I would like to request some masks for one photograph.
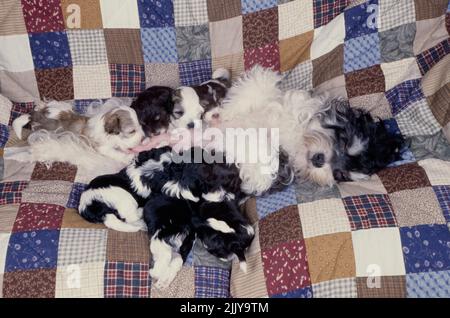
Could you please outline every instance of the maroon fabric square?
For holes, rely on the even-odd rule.
[[[59,68],[47,69],[35,70],[36,79],[38,84],[38,89],[42,100],[69,100],[74,99],[73,76],[73,71],[71,67],[65,68]]]
[[[22,0],[22,8],[24,16],[26,26],[28,33],[36,33],[60,31],[64,30],[64,21],[61,6],[60,0]]]
[[[56,269],[39,269],[37,270],[17,271],[5,273],[3,281],[3,298],[55,298],[56,274]]]
[[[278,41],[278,8],[272,8],[270,9],[264,10],[253,13],[248,14],[243,16],[243,44],[245,49],[262,47],[266,44],[270,43],[274,43]]]
[[[371,67],[356,71],[345,74],[347,92],[348,94],[348,98],[359,96],[372,94],[381,92],[385,92],[385,80],[383,72],[379,64]]]
[[[48,168],[44,163],[38,162],[35,166],[30,180],[56,180],[74,182],[77,170],[76,166],[61,162],[55,162]]]
[[[280,54],[278,42],[275,43],[267,44],[262,47],[246,49],[244,52],[244,66],[246,70],[247,70],[258,64],[264,67],[271,68],[276,71],[280,71]]]
[[[38,230],[58,229],[62,226],[62,221],[65,208],[61,206],[51,204],[31,203],[24,203],[26,202],[20,204],[19,211],[16,218],[13,228],[13,232],[29,231]]]
[[[409,189],[414,189],[426,187],[430,187],[431,185],[426,173],[425,170],[416,163],[411,163],[389,168],[388,168],[381,171],[377,173],[388,193],[391,193]]]

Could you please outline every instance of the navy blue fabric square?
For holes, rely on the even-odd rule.
[[[2,124],[0,124],[0,148],[3,148],[6,144],[9,138],[9,130],[7,126]]]
[[[288,292],[275,295],[271,296],[271,298],[313,298],[313,291],[311,287],[309,286],[307,287]]]
[[[446,185],[442,186],[433,186],[433,188],[439,203],[444,215],[446,221],[450,223],[450,186]]]
[[[47,33],[39,33],[29,34],[29,40],[34,64],[36,69],[47,69],[52,68],[67,67],[72,65],[70,50],[67,35],[65,32],[49,32]]]
[[[36,231],[32,231],[12,233],[10,239],[7,252],[5,270],[7,272],[22,270],[39,269],[47,269],[56,268],[58,251],[59,235],[59,230],[40,230]]]
[[[438,271],[450,270],[450,232],[446,224],[440,225],[435,224],[433,225],[424,225],[400,228],[401,239],[406,272],[409,273],[414,273]]]
[[[415,162],[416,160],[413,153],[412,152],[409,148],[407,144],[406,143],[402,149],[400,149],[400,155],[401,159],[397,161],[390,164],[389,167],[398,166],[407,163]],[[385,120],[383,122],[387,130],[390,134],[394,134],[399,136],[403,136],[398,126],[397,121],[393,118]]]
[[[395,115],[399,114],[403,110],[413,103],[420,100],[424,98],[424,95],[421,86],[421,79],[415,79],[413,80],[409,80],[402,83],[389,90],[385,93],[386,97],[389,102],[391,106],[392,112]]]
[[[223,298],[229,297],[229,292],[228,288],[229,284],[230,274],[229,270],[224,269],[215,267],[199,266],[195,266],[195,298]]]
[[[140,23],[141,27],[165,27],[174,26],[174,13],[172,0],[138,0],[138,4]]]
[[[197,85],[207,80],[211,79],[212,72],[211,59],[201,60],[190,62],[180,63],[179,66],[180,79],[182,84],[186,86]]]
[[[366,2],[345,11],[345,21],[346,39],[350,39],[377,32],[378,4],[378,0],[370,0]]]
[[[87,186],[86,184],[78,183],[74,183],[72,187],[71,194],[70,192],[69,199],[67,204],[67,208],[70,208],[77,209],[79,204],[80,196]]]

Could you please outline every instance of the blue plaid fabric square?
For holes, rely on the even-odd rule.
[[[271,298],[313,298],[313,292],[312,287],[308,286],[308,287],[303,288],[288,292],[275,295],[271,296]]]
[[[180,78],[182,85],[190,86],[193,85],[197,85],[207,80],[211,79],[212,69],[211,62],[210,58],[206,60],[201,60],[189,62],[181,63],[179,65],[179,70]]]
[[[59,235],[59,230],[38,230],[36,231],[32,231],[12,233],[10,239],[7,252],[5,268],[6,273],[19,270],[27,270],[48,268],[55,268],[57,264],[58,251]]]
[[[408,273],[415,273],[435,271],[441,271],[450,270],[450,232],[446,224],[434,224],[432,225],[422,225],[411,227],[400,228],[401,239],[406,271]]]
[[[418,55],[416,59],[420,69],[422,75],[426,74],[427,72],[445,56],[450,53],[450,38],[441,42],[435,46],[425,51]]]
[[[174,63],[178,62],[177,48],[176,43],[176,35],[175,28],[171,27],[166,28],[141,28],[141,37],[145,62],[149,63],[153,62],[166,63]]]
[[[111,80],[112,96],[117,97],[134,97],[136,96],[145,89],[145,69],[143,65],[125,64],[110,64],[110,72]]]
[[[229,284],[230,274],[229,270],[224,269],[215,267],[199,266],[195,266],[195,298],[225,298],[229,297],[229,292],[228,288]]]
[[[329,23],[332,19],[341,13],[353,0],[314,0],[314,28],[318,28],[324,25]]]
[[[407,298],[450,298],[450,271],[441,271],[439,272],[428,272],[408,274],[406,276],[406,282]]]
[[[389,90],[385,93],[386,97],[389,102],[391,106],[392,112],[395,115],[399,114],[403,110],[413,103],[420,100],[424,98],[424,95],[421,86],[420,79],[416,79],[412,80],[409,80],[402,83]]]
[[[11,182],[1,182],[0,185],[0,205],[13,204],[17,204],[21,202],[22,196],[22,191],[28,186],[28,182],[26,181],[15,181]]]
[[[148,272],[148,264],[121,262],[107,262],[105,266],[104,285],[104,294],[105,298],[148,298],[150,295],[150,278]]]
[[[347,73],[369,67],[380,63],[381,56],[380,53],[380,43],[378,33],[374,33],[362,36],[345,41],[344,46],[344,72]]]
[[[86,184],[78,183],[74,183],[72,187],[72,189],[70,193],[69,198],[67,205],[67,208],[70,208],[77,209],[79,204],[80,196],[87,186]]]
[[[174,26],[174,18],[173,5],[172,0],[138,0],[138,8],[139,12],[140,24],[142,28],[163,27],[167,27]]]
[[[345,22],[346,40],[348,39],[360,37],[367,34],[376,33],[378,30],[377,22],[378,10],[378,0],[370,0],[366,2],[349,9],[345,11]]]
[[[0,124],[0,148],[3,148],[6,144],[9,138],[9,130],[7,126],[2,124]]]
[[[74,111],[79,114],[85,114],[87,111],[89,106],[94,102],[102,102],[107,101],[104,99],[78,99],[74,101]]]
[[[245,14],[251,13],[270,8],[277,6],[278,2],[277,0],[242,0],[242,13]]]
[[[48,33],[37,33],[29,34],[29,40],[34,64],[36,69],[45,69],[52,68],[67,67],[72,65],[71,55],[67,35],[65,32],[50,32]]]
[[[256,204],[259,217],[261,219],[272,213],[277,211],[285,207],[292,205],[297,205],[296,191],[294,186],[289,186],[279,192],[272,193],[262,196],[256,197]]]
[[[450,222],[450,186],[446,185],[444,186],[433,186],[433,189],[435,193],[445,218],[447,222]]]

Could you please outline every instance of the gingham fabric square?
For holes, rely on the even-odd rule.
[[[288,186],[284,190],[257,197],[256,200],[256,204],[259,217],[261,219],[269,214],[291,205],[296,205],[297,201],[295,193],[295,188],[292,186]]]
[[[357,291],[356,278],[344,278],[342,279],[332,280],[313,285],[312,287],[314,298],[357,298]]]
[[[95,262],[97,263],[76,264],[65,266],[59,266],[57,269],[56,277],[55,298],[102,298],[104,294],[104,278],[105,262]]]
[[[36,69],[45,69],[63,67],[67,67],[72,65],[71,55],[66,31],[61,32],[37,33],[29,34],[29,41],[34,63]]]
[[[15,181],[13,182],[4,182],[0,183],[0,205],[13,204],[17,204],[21,202],[22,195],[22,191],[28,186],[28,181]]]
[[[450,53],[450,39],[448,39],[443,41],[437,45],[423,52],[417,56],[417,62],[421,72],[423,76],[425,74],[436,64],[445,56]]]
[[[450,298],[450,271],[441,271],[437,272],[429,271],[431,272],[417,273],[406,274],[406,278],[407,298]]]
[[[229,291],[227,287],[229,285],[230,271],[225,269],[213,267],[199,266],[195,266],[195,298],[224,298],[229,297]]]
[[[345,15],[345,19],[346,39],[356,38],[365,35],[378,32],[377,22],[378,18],[378,0],[369,0],[346,10],[344,14]],[[362,23],[363,20],[366,23]]]
[[[396,114],[396,119],[399,127],[401,131],[404,136],[427,135],[432,135],[439,131],[441,127],[432,113],[426,100],[422,99],[414,103],[397,115]]]
[[[171,27],[166,28],[145,28],[141,29],[141,36],[143,49],[144,59],[146,63],[151,62],[170,63],[174,63],[178,62],[177,48],[176,43],[176,36],[175,29]]]
[[[76,99],[85,99],[98,98],[100,99],[112,97],[111,86],[111,78],[108,64],[101,64],[99,65],[84,65],[74,66],[73,71],[73,84],[74,94]]]
[[[351,3],[351,0],[314,0],[314,28],[318,28],[330,22],[334,18],[342,12],[343,12],[346,7]]]
[[[362,36],[345,41],[344,46],[344,72],[350,72],[361,69],[369,67],[380,63],[381,56],[380,53],[380,41],[377,33],[373,33],[371,34]]]
[[[424,169],[429,180],[432,186],[445,185],[450,185],[450,162],[433,158],[429,158],[431,159],[422,160],[418,162],[419,166],[420,166]]]
[[[450,186],[433,186],[433,189],[435,193],[445,218],[447,222],[450,222]]]
[[[391,106],[393,115],[396,115],[413,103],[424,99],[423,92],[420,83],[420,79],[413,80],[409,80],[402,83],[387,91],[386,92],[386,96]]]
[[[343,199],[344,205],[353,231],[363,229],[382,227],[393,227],[398,226],[393,212],[392,203],[387,195],[378,195],[374,194],[372,195],[367,195],[352,197],[347,197]]]
[[[415,58],[407,58],[401,60],[388,63],[382,63],[381,66],[385,78],[386,90],[390,90],[404,81],[417,79],[421,78],[421,74],[417,64]]]
[[[71,53],[73,65],[83,65],[104,64],[108,62],[105,40],[103,30],[68,30],[67,32]]]
[[[172,0],[138,0],[138,5],[139,13],[141,28],[152,27],[167,27],[174,26],[174,17]]]
[[[278,6],[279,34],[279,40],[286,39],[309,31],[314,29],[313,14],[313,2],[311,1],[295,0]]]
[[[198,25],[191,26],[177,27],[176,31],[178,58],[179,62],[185,62],[194,61],[211,58],[211,47],[209,29],[208,24]]]
[[[211,59],[202,60],[182,63],[179,63],[179,72],[180,76],[181,84],[187,86],[197,85],[211,78],[212,71],[211,68]]]
[[[173,3],[174,8],[175,24],[177,26],[184,26],[199,25],[207,23],[208,21],[207,0],[174,0]]]
[[[112,96],[117,97],[134,97],[136,96],[145,89],[145,72],[144,65],[122,64],[110,64],[111,86],[112,92]]]
[[[58,265],[66,265],[96,262],[104,262],[106,258],[107,230],[95,229],[62,228],[60,232],[60,236],[58,256]]]
[[[379,0],[379,4],[378,27],[380,32],[385,31],[400,25],[415,22],[415,10],[414,1],[408,0],[399,0],[395,1],[389,0]]]
[[[287,71],[283,73],[283,79],[280,85],[281,89],[286,90],[294,89],[311,90],[313,87],[312,79],[313,69],[313,65],[310,59],[308,61],[298,64],[294,69]]]
[[[148,264],[121,262],[107,262],[105,267],[104,288],[104,298],[146,298],[150,297],[150,278],[148,272]]]
[[[69,199],[66,206],[69,208],[78,209],[78,208],[80,197],[82,193],[85,189],[87,185],[86,184],[78,183],[77,182],[73,184],[71,192],[70,191]]]
[[[242,5],[242,14],[246,14],[254,12],[259,11],[277,6],[278,3],[277,0],[243,0],[241,1]]]

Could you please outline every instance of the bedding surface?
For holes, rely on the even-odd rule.
[[[4,0],[0,9],[0,297],[450,297],[450,124],[450,7],[447,0],[159,0]],[[299,181],[278,193],[250,199],[243,208],[256,228],[257,236],[248,253],[248,274],[239,271],[238,265],[221,262],[210,255],[197,242],[184,268],[167,290],[158,290],[152,286],[148,271],[151,260],[146,232],[121,233],[84,221],[76,211],[80,194],[92,176],[74,166],[59,162],[49,167],[43,163],[27,164],[5,159],[3,153],[25,145],[10,128],[13,118],[30,111],[39,99],[74,100],[74,110],[83,113],[91,101],[113,97],[133,97],[149,85],[193,85],[208,79],[218,66],[230,69],[234,78],[256,64],[272,67],[285,75],[283,89],[310,89],[348,98],[352,106],[366,109],[383,120],[389,129],[409,139],[410,143],[401,160],[365,181],[340,184],[331,188],[320,188]]]

